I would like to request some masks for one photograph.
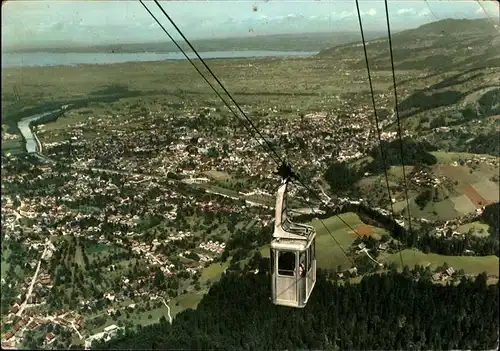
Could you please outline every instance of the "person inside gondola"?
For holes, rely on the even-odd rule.
[[[299,275],[300,277],[304,277],[306,273],[306,269],[305,265],[306,259],[306,252],[302,252],[300,253],[299,264]]]

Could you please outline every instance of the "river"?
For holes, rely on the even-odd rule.
[[[2,53],[2,69],[8,67],[25,67],[48,66],[74,66],[84,64],[108,64],[130,62],[141,62],[171,60],[184,60],[185,58],[182,53],[178,52],[166,53],[156,53],[152,52],[140,53],[60,53],[38,52],[32,52],[28,53]],[[207,59],[213,59],[218,58],[222,59],[237,58],[276,57],[305,57],[317,54],[317,52],[303,51],[214,51],[199,53],[202,58]],[[187,53],[190,58],[196,58],[195,53]]]
[[[37,153],[37,141],[35,135],[34,135],[30,126],[30,123],[35,121],[41,118],[56,112],[60,111],[60,109],[48,112],[27,117],[21,119],[18,123],[18,127],[25,140],[25,144],[27,153]]]

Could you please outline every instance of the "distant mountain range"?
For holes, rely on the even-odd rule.
[[[439,21],[423,25],[417,28],[401,31],[392,35],[392,40],[395,68],[403,70],[419,69],[435,71],[446,71],[452,69],[471,69],[479,66],[486,67],[500,67],[500,34],[491,21],[485,19],[473,20],[444,19]],[[332,56],[338,59],[356,59],[349,64],[351,68],[365,68],[365,62],[363,48],[359,41],[355,43],[343,44],[322,51],[317,55],[324,58]],[[390,55],[387,34],[376,40],[367,39],[367,48],[371,69],[390,69]]]
[[[319,51],[332,46],[348,43],[360,40],[360,32],[340,32],[318,33],[267,35],[241,38],[205,39],[192,40],[191,42],[198,52],[222,51],[246,51],[250,50],[265,51]],[[153,52],[157,53],[174,52],[179,51],[173,42],[169,41],[162,42],[135,43],[125,44],[114,44],[90,46],[67,45],[59,47],[39,47],[21,48],[5,50],[4,52],[15,53],[41,52],[60,53],[132,53]],[[384,32],[371,31],[366,33],[367,40],[370,40],[382,36]],[[178,41],[183,49],[190,50],[188,45],[183,41]]]
[[[471,56],[471,52],[464,51],[457,55],[457,49],[468,50],[479,46],[487,51],[486,55],[489,62],[496,60],[499,52],[495,47],[500,41],[499,29],[494,27],[493,23],[485,19],[475,20],[444,19],[439,21],[423,25],[417,28],[400,31],[393,31],[393,43],[395,60],[399,62],[410,59],[404,66],[415,67],[415,62],[421,60],[420,64],[427,66],[430,60],[432,66],[437,61],[442,62],[453,54],[454,58],[458,56]],[[218,38],[191,40],[193,45],[199,52],[231,51],[318,51],[322,57],[333,55],[337,58],[344,58],[363,57],[362,46],[352,45],[359,44],[361,39],[359,31],[340,31],[335,32],[292,34],[264,35],[257,35],[250,37]],[[17,48],[4,48],[3,53],[26,53],[33,52],[70,53],[140,53],[147,52],[162,53],[179,51],[173,42],[169,41],[155,42],[98,45],[92,46],[73,43],[67,43],[59,45]],[[375,69],[379,66],[386,64],[388,50],[387,31],[366,31],[365,38],[369,43],[369,53]],[[188,45],[183,41],[178,42],[184,50],[190,50]],[[439,50],[439,57],[434,53]],[[365,63],[359,62],[360,67]],[[454,62],[453,58],[448,64]]]

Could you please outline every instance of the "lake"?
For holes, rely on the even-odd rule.
[[[60,53],[37,52],[33,53],[2,53],[2,68],[11,67],[62,66],[72,66],[84,64],[108,64],[130,62],[141,62],[171,60],[184,60],[185,58],[182,53],[178,52],[166,53],[155,53],[151,52],[141,53]],[[317,54],[319,52],[287,51],[213,51],[199,53],[202,58],[207,59],[216,59],[268,57],[305,57]],[[195,53],[187,53],[190,58],[196,58]]]

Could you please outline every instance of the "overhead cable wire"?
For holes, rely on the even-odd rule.
[[[475,1],[478,3],[486,17],[492,24],[496,31],[500,33],[500,29],[499,29],[497,24],[495,22],[490,16],[485,9],[483,5],[482,5],[480,0]],[[500,7],[499,9],[499,21],[500,19]]]
[[[429,11],[433,16],[435,19],[439,21],[439,19],[436,15],[432,10],[427,0],[424,0],[425,4],[426,4]]]
[[[143,0],[138,0],[157,23],[181,52],[185,57],[191,64],[210,87],[234,115],[242,122],[240,117],[238,115],[229,104],[221,95],[209,80],[205,76],[172,36],[164,27],[154,14],[150,11],[148,7],[144,4]],[[256,131],[262,139],[267,143],[270,148],[274,153],[274,155],[270,155],[273,160],[278,166],[282,163],[281,159],[277,153],[272,148],[267,140],[262,136],[258,130]],[[228,95],[239,109],[250,124],[256,129],[252,122],[248,118],[242,111],[236,103],[229,94]],[[190,43],[189,44],[198,57],[208,69],[212,74],[215,77],[208,67],[201,58],[198,54],[192,47]],[[253,137],[255,136],[245,123],[242,123],[244,127],[248,130]],[[255,138],[259,144],[265,151],[265,148],[259,140],[260,139]],[[166,14],[158,3],[156,3],[165,14]],[[172,24],[176,27],[177,31],[179,30],[171,20],[169,17]],[[222,85],[219,80],[215,78],[220,85]],[[183,34],[180,31],[179,33],[185,38]],[[225,91],[227,94],[227,90],[222,86]],[[277,157],[277,161],[275,157]]]
[[[401,159],[402,167],[402,171],[404,184],[408,218],[409,227],[410,233],[412,230],[412,225],[410,207],[409,203],[408,190],[405,167],[402,136],[401,124],[399,112],[396,79],[393,53],[392,40],[389,17],[388,2],[389,1],[385,0],[385,7],[388,36],[390,55],[392,73],[395,104],[395,110],[397,122],[398,130],[399,142]]]
[[[371,98],[374,116],[375,124],[377,132],[378,139],[380,152],[382,158],[387,188],[388,192],[390,205],[391,207],[392,213],[394,213],[393,207],[392,205],[391,196],[388,178],[388,174],[386,164],[386,160],[382,145],[381,134],[375,100],[374,95],[373,83],[372,82],[368,56],[366,46],[366,44],[359,6],[358,0],[356,0],[356,4],[359,24],[361,32],[361,37],[363,45],[365,61],[367,69],[368,80],[371,94]]]
[[[337,244],[346,257],[350,260],[351,263],[355,266],[354,262],[347,254],[338,241],[331,232],[330,230],[325,224],[319,217],[316,217],[327,231],[328,233]],[[328,207],[330,207],[329,205],[324,202],[316,192],[315,192],[308,186],[297,176],[297,181],[308,191],[312,194],[318,199],[319,199],[322,204]],[[338,214],[334,215],[348,228],[355,234],[359,237],[361,238],[364,236],[360,234],[350,225]],[[314,210],[312,203],[311,205],[311,209],[314,215],[316,214]]]
[[[326,204],[322,198],[313,190],[307,185],[304,182],[297,174],[296,180],[298,181],[299,185],[300,184],[311,194],[315,196],[322,204],[328,207],[330,207],[327,203]],[[354,228],[345,221],[342,217],[337,214],[335,214],[336,217],[340,219],[343,224],[355,233],[358,237],[362,237]],[[311,209],[314,211],[311,204]],[[326,227],[322,221],[322,224]]]
[[[255,126],[242,110],[227,90],[201,57],[169,15],[166,12],[156,0],[155,1],[156,4],[174,27],[190,47],[199,59],[226,93],[238,109],[245,117],[261,138],[266,142],[268,147],[274,154],[279,161],[273,158],[273,159],[279,166],[285,163],[280,156],[276,152],[265,138],[261,134]],[[198,72],[226,105],[237,118],[239,118],[237,114],[231,109],[227,103],[193,62],[181,47],[153,14],[144,4],[142,0],[139,0],[153,18],[160,26],[177,47],[195,68]],[[300,179],[298,179],[301,184],[324,204],[323,200],[309,187],[303,183]],[[345,225],[357,235],[361,236],[358,232],[337,214],[335,214]],[[333,238],[333,236],[326,225],[322,222],[323,226],[328,230]],[[250,131],[251,136],[255,138],[255,135]],[[339,242],[334,238],[337,244]],[[261,143],[261,146],[265,149]]]
[[[240,107],[229,92],[224,86],[206,63],[199,54],[188,39],[185,36],[179,28],[168,14],[159,3],[157,0],[154,0],[155,3],[162,12],[181,36],[198,58],[203,65],[217,82],[227,95],[234,104],[239,111],[253,128],[260,138],[262,138],[267,145],[271,151],[276,157],[279,160],[283,163],[282,159],[278,153],[274,149],[267,139],[263,136],[246,114]],[[180,47],[177,43],[176,45],[180,50]],[[174,39],[169,35],[172,41]],[[167,32],[162,26],[165,32]],[[147,11],[151,14],[149,10]]]
[[[317,218],[335,242],[339,247],[344,254],[350,261],[355,267],[355,264],[353,260],[349,257],[338,241],[331,232],[330,230],[325,224],[322,219],[318,216],[315,218]],[[323,200],[311,189],[297,176],[296,179],[303,187],[318,198],[322,204],[324,204]],[[361,235],[354,230],[340,215],[336,214],[334,215],[339,218],[343,223],[359,237],[361,237]],[[311,208],[312,214],[316,216],[316,213],[314,209],[314,205],[307,199],[304,200],[310,204]],[[291,212],[297,212],[293,210],[288,210]]]
[[[359,1],[355,0],[357,12],[359,25],[360,29],[364,52],[365,61],[367,70],[368,80],[371,94],[371,98],[376,129],[377,131],[378,140],[380,152],[383,164],[384,173],[391,211],[391,217],[394,224],[395,225],[394,207],[393,206],[392,197],[389,183],[387,166],[385,154],[383,150],[381,137],[381,133],[374,95],[373,82],[372,84],[371,74],[364,33],[362,21],[361,16],[361,12],[359,6]],[[403,260],[401,250],[399,250],[400,254],[400,259],[402,267],[403,265]]]
[[[325,224],[322,219],[318,217],[316,217],[324,227],[343,253],[348,259],[355,268],[356,265],[352,258],[348,256],[346,252],[339,242],[335,237],[330,230]],[[313,208],[311,207],[314,216],[316,214]],[[343,221],[344,221],[340,216],[336,216]],[[359,234],[354,231],[355,233],[359,235]]]

